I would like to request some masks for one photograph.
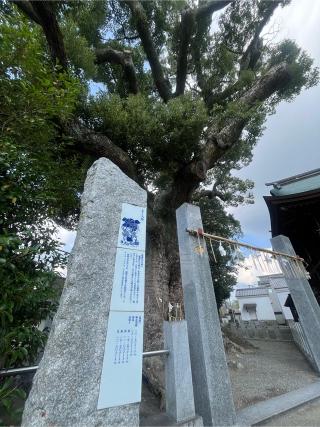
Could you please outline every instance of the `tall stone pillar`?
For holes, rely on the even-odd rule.
[[[220,324],[207,251],[205,243],[201,238],[201,249],[197,238],[189,234],[186,230],[203,228],[199,207],[185,203],[176,211],[181,271],[184,299],[185,314],[187,322],[193,383],[195,407],[196,413],[203,417],[204,426],[229,426],[236,424],[236,418],[234,405]]]
[[[292,274],[292,269],[285,261],[283,257],[279,257],[279,261],[284,277],[299,316],[299,323],[300,323],[312,355],[313,360],[317,370],[320,374],[320,308],[313,293],[309,283],[304,274],[300,274],[298,278],[296,274]],[[280,235],[271,239],[273,250],[290,255],[296,256],[294,249],[288,237]]]
[[[70,257],[67,278],[58,310],[55,316],[44,354],[34,379],[33,386],[25,406],[22,425],[28,427],[57,426],[61,427],[68,426],[86,427],[95,426],[139,426],[139,403],[101,409],[97,409],[105,346],[115,265],[119,226],[121,218],[122,204],[126,203],[146,207],[147,201],[147,193],[124,174],[109,160],[102,158],[95,162],[88,172],[81,203],[81,214],[75,244]]]

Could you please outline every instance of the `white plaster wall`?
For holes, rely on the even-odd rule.
[[[242,297],[238,298],[240,307],[241,315],[241,319],[245,321],[250,320],[250,316],[244,307],[244,305],[249,304],[256,304],[257,320],[276,320],[269,296],[260,296],[258,297],[246,297],[242,298]]]
[[[291,311],[289,308],[284,306],[284,304],[289,294],[288,290],[286,290],[279,292],[278,290],[277,292],[278,298],[281,305],[282,309],[285,319],[292,320],[293,318]]]
[[[239,303],[241,315],[241,320],[246,321],[252,320],[251,319],[250,315],[248,312],[244,307],[244,304],[253,304],[255,303],[255,299],[254,298],[250,299],[245,299],[239,298]],[[249,301],[250,300],[252,301]]]

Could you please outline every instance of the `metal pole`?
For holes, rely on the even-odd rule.
[[[38,366],[31,366],[23,368],[5,369],[0,371],[0,375],[4,377],[9,376],[24,374],[36,372],[36,371],[38,368]]]
[[[9,369],[0,370],[0,375],[4,377],[10,376],[19,375],[36,372],[38,368],[37,364],[36,366],[31,366],[23,368],[19,368]],[[169,354],[169,350],[156,350],[158,351],[143,352],[143,358],[150,357],[158,356],[167,355]]]
[[[158,351],[143,352],[143,358],[156,356],[167,355],[169,354],[169,350],[156,350]]]

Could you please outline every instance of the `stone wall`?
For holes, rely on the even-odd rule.
[[[275,321],[237,321],[236,323],[230,322],[227,327],[230,328],[231,332],[236,334],[243,338],[250,339],[277,340],[293,341],[293,339],[290,327],[286,325],[280,325]]]

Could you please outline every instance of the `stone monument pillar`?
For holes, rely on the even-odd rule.
[[[202,416],[204,426],[230,426],[236,424],[236,417],[229,375],[215,296],[206,245],[202,238],[200,248],[198,238],[187,233],[187,229],[194,229],[203,228],[199,207],[185,203],[176,211],[181,272],[184,297],[184,304],[188,330],[195,405],[196,413]]]
[[[81,204],[81,214],[75,244],[70,257],[66,282],[45,350],[44,354],[33,382],[33,386],[25,406],[22,425],[28,427],[57,426],[61,427],[68,426],[86,427],[95,426],[139,426],[139,402],[120,406],[97,409],[105,347],[118,240],[119,228],[123,203],[146,207],[147,203],[147,193],[128,177],[108,159],[102,158],[95,162],[88,172]]]

